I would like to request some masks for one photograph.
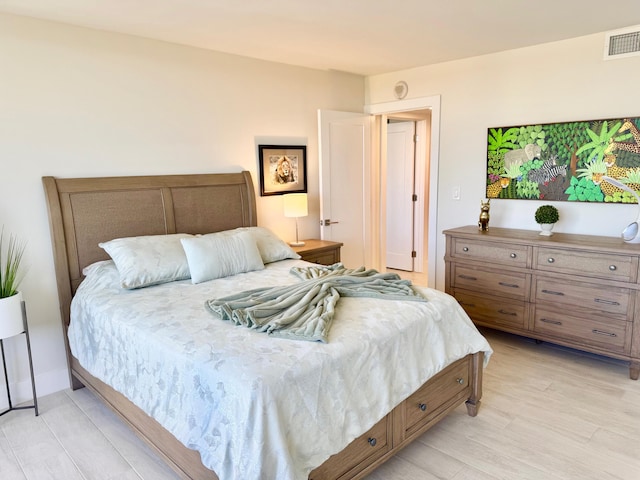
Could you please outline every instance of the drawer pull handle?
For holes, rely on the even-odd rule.
[[[456,382],[461,385],[464,384],[464,379],[462,378],[458,378],[457,377]]]
[[[555,261],[556,260],[552,257],[549,257],[547,260],[548,263],[554,263]]]
[[[377,442],[376,438],[370,437],[369,436],[368,440],[367,440],[370,446],[375,447],[375,446],[377,443]]]
[[[542,293],[554,295],[559,296],[564,296],[564,293],[555,291],[548,290],[543,288]]]
[[[541,318],[540,320],[545,323],[547,323],[555,325],[562,325],[562,322],[560,321],[554,320],[550,320],[545,318]]]
[[[421,403],[418,405],[420,410],[424,412],[425,410],[426,412],[427,407],[428,406],[424,403]]]
[[[595,303],[599,303],[609,305],[618,306],[621,304],[618,302],[604,299],[596,298],[594,300]]]
[[[469,248],[467,247],[463,247],[463,252],[468,252],[469,250]]]
[[[513,288],[519,288],[519,285],[515,284],[512,284],[504,282],[499,282],[499,285],[506,287]]]
[[[612,337],[616,337],[618,336],[614,333],[602,331],[597,329],[593,329],[592,332],[592,333],[596,334],[601,335]]]
[[[510,256],[510,258],[514,259],[517,258],[517,254],[515,253],[511,253]]]
[[[458,275],[459,278],[468,280],[477,281],[477,278],[472,276],[466,275],[460,274],[462,275]]]
[[[610,271],[615,271],[617,270],[617,266],[615,265],[610,265],[609,268]]]
[[[501,309],[497,312],[504,315],[515,316],[518,314],[514,312],[509,312],[502,309]]]

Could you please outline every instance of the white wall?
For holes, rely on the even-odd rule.
[[[393,88],[397,81],[404,80],[409,84],[408,99],[441,94],[441,126],[439,168],[438,222],[437,260],[437,288],[444,288],[444,237],[441,230],[458,226],[477,223],[480,211],[480,200],[485,198],[487,128],[491,127],[608,118],[640,115],[640,57],[603,61],[604,33],[574,39],[376,76],[367,77],[367,105],[393,101]],[[554,230],[561,232],[618,236],[624,227],[637,216],[637,206],[614,204],[578,204],[570,202],[553,202],[560,210],[561,218]],[[496,199],[491,201],[490,226],[529,229],[538,229],[533,218],[535,209],[544,202],[537,201]],[[461,186],[461,200],[452,200],[453,186]]]
[[[294,220],[283,218],[281,196],[260,197],[257,173],[257,143],[300,142],[308,146],[308,180],[310,216],[300,220],[301,238],[319,237],[317,109],[361,111],[364,100],[364,78],[359,76],[294,67],[116,34],[8,15],[0,15],[0,160],[3,164],[0,179],[0,226],[28,240],[26,259],[30,267],[22,287],[27,304],[38,393],[42,395],[67,387],[68,382],[45,201],[40,179],[44,175],[65,177],[220,172],[251,170],[258,200],[258,221],[286,239],[294,239]],[[25,400],[31,395],[23,336],[5,341],[14,399]],[[6,395],[0,384],[0,409]]]

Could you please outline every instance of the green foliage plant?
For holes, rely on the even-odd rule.
[[[541,205],[535,212],[535,221],[540,224],[552,224],[556,223],[559,219],[559,213],[557,208],[552,205]]]
[[[509,128],[503,134],[502,128],[495,129],[490,127],[488,137],[488,151],[496,153],[503,156],[506,151],[518,148],[515,143],[518,133],[518,128]]]
[[[518,129],[517,143],[520,148],[525,148],[526,145],[533,144],[540,145],[541,151],[545,151],[548,145],[545,140],[546,136],[546,133],[543,129],[542,125],[529,125],[527,126],[523,126]]]
[[[4,226],[0,233],[0,298],[5,298],[10,297],[16,294],[19,285],[22,279],[21,265],[26,245],[20,241],[13,235],[9,236],[6,252],[6,257],[3,262],[4,242]]]
[[[491,152],[491,150],[488,154],[487,172],[488,176],[499,177],[501,172],[504,170],[504,155],[501,155],[496,152]]]
[[[602,175],[607,173],[607,168],[606,164],[604,160],[600,159],[601,160],[595,160],[586,165],[585,168],[577,169],[578,177],[580,178],[585,177],[589,180],[594,180],[592,179],[597,178],[598,174]]]
[[[625,184],[640,184],[640,168],[634,168],[626,172],[626,176],[618,179],[621,182]]]
[[[604,202],[604,195],[599,185],[596,185],[592,180],[585,177],[579,179],[575,177],[571,177],[570,186],[564,191],[568,196],[567,201],[579,201]]]
[[[489,176],[499,176],[504,167],[504,154],[508,151],[518,147],[514,142],[517,136],[518,128],[509,128],[503,133],[502,128],[495,129],[490,127],[488,135],[488,157],[487,172]]]
[[[588,136],[586,132],[589,124],[586,122],[573,122],[571,123],[550,124],[546,126],[548,133],[547,140],[551,148],[558,157],[558,164],[569,164],[574,156],[577,149],[582,145],[588,141]]]
[[[540,195],[540,190],[538,184],[534,182],[529,181],[524,178],[521,181],[517,182],[517,186],[516,189],[518,198],[537,199]]]
[[[606,120],[602,122],[600,134],[594,132],[591,128],[587,128],[586,131],[591,141],[582,145],[575,153],[577,157],[584,152],[588,152],[588,158],[597,161],[602,161],[606,154],[610,153],[610,143],[617,134],[622,124],[621,122],[616,122],[610,129],[608,126],[608,122]]]
[[[622,191],[617,191],[612,195],[608,195],[604,197],[604,202],[611,203],[619,203],[628,204],[637,203],[637,200],[635,196],[629,192],[625,191],[621,192]]]
[[[521,170],[520,169],[521,166],[516,164],[511,164],[513,165],[510,165],[509,169],[504,169],[505,173],[503,176],[513,179],[519,178],[522,174]]]

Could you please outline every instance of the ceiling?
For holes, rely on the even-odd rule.
[[[536,0],[528,2],[515,0],[92,0],[0,0],[0,11],[165,41],[278,62],[326,70],[335,70],[364,75],[378,74],[576,37],[640,24],[640,0]]]

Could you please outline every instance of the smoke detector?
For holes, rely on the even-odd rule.
[[[398,99],[400,100],[405,98],[408,92],[408,86],[406,82],[404,81],[399,81],[395,84],[394,89],[394,96]]]

